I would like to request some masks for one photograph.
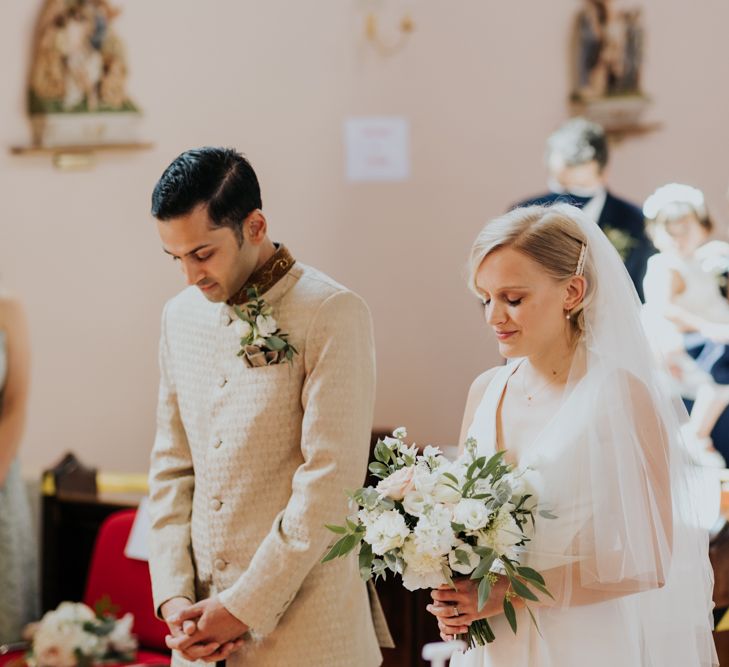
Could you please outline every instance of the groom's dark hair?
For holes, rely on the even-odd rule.
[[[204,147],[186,151],[177,157],[165,170],[153,189],[151,212],[156,219],[163,221],[188,214],[200,204],[205,204],[211,221],[217,227],[227,226],[231,228],[242,243],[242,222],[253,211],[262,207],[260,189],[257,177],[251,165],[245,157],[232,148]]]

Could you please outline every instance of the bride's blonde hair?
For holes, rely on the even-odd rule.
[[[484,259],[492,252],[503,247],[510,247],[524,254],[542,266],[548,275],[558,282],[563,282],[580,273],[586,278],[586,292],[582,302],[569,314],[573,332],[578,335],[584,332],[584,308],[593,296],[596,284],[587,246],[587,240],[577,221],[578,216],[585,216],[576,207],[566,204],[556,204],[551,206],[532,206],[517,208],[488,222],[477,236],[472,248],[469,263],[469,287],[477,296],[481,297],[476,284],[477,273]]]

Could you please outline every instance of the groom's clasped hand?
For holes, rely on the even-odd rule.
[[[184,658],[191,661],[200,660],[207,662],[225,661],[233,652],[241,648],[246,639],[247,627],[227,611],[217,598],[213,597],[201,601],[194,605],[184,598],[169,601],[166,606],[165,615],[170,632],[166,639],[167,648],[179,651]]]

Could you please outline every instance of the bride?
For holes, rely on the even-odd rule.
[[[486,224],[473,245],[470,266],[470,286],[484,302],[486,321],[497,337],[500,353],[511,362],[483,374],[472,384],[467,403],[461,442],[468,436],[477,439],[481,455],[505,449],[506,459],[524,472],[522,478],[540,506],[556,518],[539,517],[532,537],[520,559],[543,574],[554,600],[542,595],[539,603],[528,603],[538,625],[531,624],[527,608],[518,608],[518,632],[514,636],[502,612],[508,581],[501,576],[484,608],[478,612],[476,587],[467,578],[432,592],[433,602],[427,609],[437,617],[443,640],[465,633],[472,620],[488,617],[497,638],[494,643],[456,655],[450,664],[459,667],[610,667],[707,667],[718,664],[711,634],[712,574],[708,558],[708,535],[699,526],[695,476],[679,437],[679,419],[686,419],[681,406],[669,396],[641,328],[638,297],[616,251],[596,225],[572,205],[518,208]]]

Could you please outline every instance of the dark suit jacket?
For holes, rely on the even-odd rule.
[[[627,201],[614,196],[608,191],[603,209],[598,221],[599,227],[605,232],[621,254],[627,270],[634,284],[641,301],[644,302],[643,281],[646,271],[648,258],[657,251],[647,236],[645,230],[644,218],[641,208]],[[582,207],[584,202],[572,199],[569,194],[546,193],[546,194],[525,200],[515,206],[542,205],[554,203],[558,201],[569,203]],[[618,236],[624,236],[627,243],[621,244],[616,242],[616,234],[611,231],[616,230]]]

